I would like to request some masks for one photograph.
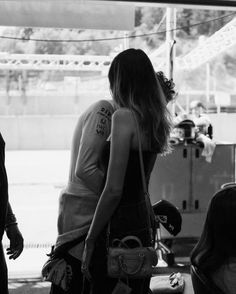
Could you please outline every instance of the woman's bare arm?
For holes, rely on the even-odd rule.
[[[108,222],[115,210],[120,200],[122,194],[125,175],[129,156],[130,149],[133,133],[133,119],[129,110],[124,109],[120,109],[115,112],[112,119],[111,144],[110,157],[107,178],[105,186],[96,209],[95,213],[88,235],[87,239],[96,239],[104,227]]]

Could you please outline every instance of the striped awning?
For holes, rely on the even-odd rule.
[[[124,4],[113,2],[92,1],[86,0],[85,1],[79,0],[10,0],[0,0],[0,26],[40,27],[69,28],[92,29],[117,30],[126,31],[134,29],[134,18],[135,8],[133,4]]]
[[[144,5],[148,4],[163,7],[181,7],[207,9],[225,9],[236,10],[236,0],[151,0],[0,0],[0,26],[42,27],[69,28],[94,29],[117,30],[126,31],[134,29],[135,9],[135,5]]]

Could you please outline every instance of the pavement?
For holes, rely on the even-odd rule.
[[[10,202],[16,215],[20,229],[23,235],[25,245],[24,250],[20,257],[13,261],[7,259],[9,274],[9,279],[22,278],[39,278],[41,275],[41,270],[42,266],[47,259],[46,253],[49,253],[52,245],[56,241],[57,229],[56,225],[57,221],[58,199],[61,190],[67,182],[69,166],[69,158],[70,154],[68,150],[53,150],[49,151],[6,151],[6,166],[8,175],[9,187],[9,194]],[[4,236],[3,243],[5,249],[9,244],[8,239]]]
[[[11,280],[10,279],[8,289],[9,287],[9,294],[49,294],[50,290],[50,283],[46,282],[36,281],[26,280],[28,281],[13,281]]]

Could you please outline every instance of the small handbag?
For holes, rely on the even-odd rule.
[[[153,272],[153,268],[158,262],[156,250],[152,247],[143,247],[140,239],[135,236],[127,236],[121,240],[115,239],[113,240],[112,245],[109,249],[108,254],[108,273],[109,277],[116,278],[136,278],[151,277]],[[128,248],[128,241],[132,241],[132,246],[136,241],[137,247]],[[118,246],[115,246],[115,243],[118,243]]]
[[[154,247],[143,247],[142,243],[138,237],[134,236],[127,236],[121,240],[117,239],[113,240],[110,247],[109,245],[110,223],[109,223],[107,231],[107,243],[108,255],[107,266],[108,276],[114,278],[118,278],[133,279],[151,277],[152,275],[154,266],[157,264],[158,260],[157,253]],[[151,204],[145,180],[145,175],[144,170],[140,136],[137,119],[133,113],[136,124],[138,138],[139,148],[139,156],[142,179],[143,188],[145,196],[145,201],[147,209],[149,215],[148,220],[148,224],[151,231],[152,226],[151,223],[151,218],[155,219]],[[132,242],[132,246],[127,245]],[[136,247],[134,245],[136,241]],[[155,239],[154,242],[155,245]]]

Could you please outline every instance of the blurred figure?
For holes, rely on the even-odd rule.
[[[1,239],[0,248],[0,294],[8,294],[8,279],[7,268],[4,254],[2,244],[2,238],[5,230],[7,236],[10,241],[10,246],[7,250],[7,254],[9,255],[9,259],[16,259],[20,255],[23,250],[23,238],[18,228],[16,218],[12,211],[11,207],[8,201],[8,184],[7,173],[5,167],[5,143],[0,133],[0,194],[0,241]]]
[[[195,125],[195,137],[196,141],[200,143],[203,147],[203,149],[201,155],[204,156],[207,162],[211,163],[213,154],[215,150],[216,145],[214,141],[212,139],[213,135],[213,131],[210,119],[205,113],[206,108],[205,107],[202,102],[195,100],[197,101],[192,101],[190,105],[191,113],[189,117],[194,123]]]
[[[206,108],[202,102],[197,100],[195,100],[191,102],[190,105],[191,114],[189,115],[189,119],[190,119],[194,122],[196,127],[198,128],[198,132],[204,135],[207,135],[208,133],[208,129],[211,123],[210,118],[205,114]]]
[[[213,136],[213,129],[209,117],[205,113],[206,108],[201,101],[196,100],[191,102],[190,106],[191,114],[182,113],[172,119],[175,127],[172,133],[171,140],[176,142],[193,143],[197,143],[203,148],[201,154],[207,162],[211,163],[212,159],[215,149],[216,145],[214,141],[212,140]]]
[[[194,124],[198,129],[198,133],[199,132],[205,135],[207,134],[207,130],[210,124],[210,120],[208,116],[205,113],[206,108],[205,107],[201,101],[195,100],[190,103],[190,113],[182,112],[177,115],[174,119],[174,124],[177,125],[183,121],[186,120],[192,120]]]
[[[190,108],[192,115],[196,117],[197,118],[198,118],[205,112],[206,108],[201,101],[197,100],[195,100],[190,103]]]
[[[150,277],[133,279],[128,279],[123,284],[123,291],[120,287],[119,279],[110,278],[107,273],[107,243],[117,238],[121,239],[127,236],[132,235],[140,239],[143,246],[154,246],[152,229],[149,224],[150,217],[146,204],[140,168],[138,134],[140,134],[146,183],[148,187],[148,181],[158,153],[163,153],[169,150],[168,140],[171,126],[169,120],[169,113],[166,106],[166,98],[148,56],[141,49],[128,49],[118,54],[113,60],[110,67],[108,76],[113,100],[117,108],[112,117],[111,138],[104,151],[108,167],[105,185],[98,202],[90,229],[86,238],[82,262],[82,271],[91,283],[91,294],[129,293],[144,294],[149,292]],[[107,226],[110,222],[110,239],[107,241]]]
[[[217,192],[211,200],[208,209],[207,215],[202,233],[199,241],[191,253],[191,263],[199,269],[207,278],[212,280],[225,294],[235,294],[236,290],[236,219],[235,215],[236,209],[236,184],[227,185],[222,189]]]

